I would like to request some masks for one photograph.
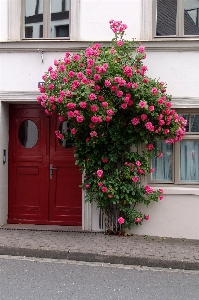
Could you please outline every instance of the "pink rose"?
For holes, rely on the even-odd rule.
[[[120,225],[124,224],[125,219],[123,217],[119,217],[121,218],[118,218],[118,222]]]
[[[124,44],[123,41],[119,40],[121,41],[116,41],[118,47],[120,47]]]
[[[92,105],[90,108],[92,112],[94,112],[98,111],[98,107],[96,105]]]
[[[97,81],[101,79],[101,76],[98,74],[94,74],[93,78],[94,78],[95,81]]]
[[[103,175],[103,170],[97,170],[97,173],[96,171],[98,178],[101,178]]]
[[[111,86],[111,84],[110,80],[105,80],[104,83],[105,86],[107,87]]]
[[[154,87],[151,89],[151,93],[155,95],[158,93],[158,89]]]
[[[133,182],[137,182],[139,179],[139,177],[137,176],[133,176],[132,179]]]
[[[96,99],[97,98],[95,94],[93,93],[92,93],[88,95],[88,98],[92,101]]]
[[[106,187],[102,187],[101,191],[102,189],[102,192],[106,193],[108,190],[108,188]]]
[[[123,96],[123,92],[120,90],[118,90],[116,94],[118,98],[119,97],[122,97]]]
[[[95,131],[91,131],[90,134],[91,137],[97,137],[97,132]]]
[[[74,112],[70,111],[67,113],[68,117],[72,118],[73,116],[74,118]]]
[[[146,104],[146,102],[144,101],[140,101],[138,105],[139,105],[140,108],[145,108]]]
[[[145,47],[143,46],[139,46],[136,50],[138,51],[136,52],[143,53],[145,51]]]
[[[108,102],[102,102],[102,106],[104,107],[108,107]]]
[[[135,119],[134,117],[131,121],[132,125],[137,125],[141,122],[140,121],[139,119],[135,117]]]
[[[133,220],[135,221],[133,222],[138,223],[142,221],[142,218],[140,217],[138,217]]]
[[[145,215],[144,219],[147,220],[149,220],[150,216],[149,215]]]
[[[89,184],[85,184],[85,188],[88,189],[90,188],[90,185]]]
[[[114,113],[115,112],[111,109],[110,109],[106,111],[107,115],[108,115],[112,116]]]
[[[77,116],[76,119],[78,123],[80,123],[84,121],[84,120],[83,116],[79,115],[81,116]]]
[[[121,108],[124,109],[128,108],[127,107],[127,105],[128,104],[125,103],[121,104]]]
[[[136,163],[136,166],[141,166],[141,162],[140,161],[136,161],[135,165]]]
[[[154,148],[153,144],[149,144],[148,143],[147,148],[149,151],[153,149]]]
[[[146,194],[150,194],[153,193],[153,190],[150,186],[146,185],[144,189],[145,189]]]
[[[103,158],[102,161],[104,163],[108,162],[108,159],[107,158]]]
[[[80,102],[80,104],[79,104],[81,108],[86,108],[87,104],[86,102]]]
[[[106,116],[105,120],[107,121],[105,122],[110,122],[111,121],[111,117],[110,116]]]
[[[78,131],[74,128],[72,128],[71,131],[72,134],[76,134],[77,132]]]
[[[74,109],[76,106],[76,104],[71,102],[72,103],[67,103],[66,106],[68,109]]]

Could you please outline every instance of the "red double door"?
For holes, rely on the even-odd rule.
[[[8,223],[47,224],[69,225],[74,226],[80,226],[82,222],[82,194],[80,186],[82,181],[82,177],[78,168],[75,164],[74,153],[74,148],[71,144],[64,140],[58,140],[55,135],[55,131],[61,128],[63,130],[66,124],[59,122],[57,118],[52,116],[48,116],[44,113],[44,109],[37,105],[11,105],[10,110],[9,141],[9,190],[8,213]]]

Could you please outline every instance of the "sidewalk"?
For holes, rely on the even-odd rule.
[[[64,259],[93,262],[102,262],[116,264],[137,265],[155,267],[163,267],[175,269],[182,269],[199,270],[199,240],[174,239],[170,238],[148,237],[140,236],[136,235],[125,237],[106,235],[102,233],[88,232],[82,231],[81,228],[54,226],[24,225],[6,225],[0,228],[0,255],[5,255]]]

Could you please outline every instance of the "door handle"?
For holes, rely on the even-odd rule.
[[[50,179],[52,179],[53,174],[53,170],[56,170],[58,168],[54,168],[52,163],[51,165],[50,163]]]

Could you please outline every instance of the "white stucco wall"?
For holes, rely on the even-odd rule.
[[[128,25],[127,35],[127,38],[132,39],[132,38],[140,39],[141,30],[141,26],[142,0],[99,0],[81,0],[80,7],[80,40],[93,41],[97,40],[100,41],[110,41],[113,37],[112,31],[109,29],[109,22],[111,19],[116,20],[120,20],[124,23]]]
[[[168,84],[167,93],[172,95],[174,97],[198,97],[199,93],[199,71],[198,73],[199,65],[199,52],[147,52],[147,57],[144,63],[147,65],[148,69],[147,75],[153,78],[159,78]],[[42,81],[41,77],[51,64],[52,65],[55,58],[58,59],[64,56],[64,52],[44,52],[44,63],[41,62],[41,56],[37,49],[35,52],[19,53],[0,53],[1,70],[0,79],[0,90],[11,91],[36,91],[38,81]]]
[[[153,236],[178,238],[199,239],[199,220],[198,216],[199,206],[199,195],[195,194],[196,195],[184,194],[178,194],[176,190],[176,194],[168,194],[164,195],[164,199],[162,201],[156,202],[151,203],[148,208],[142,205],[139,206],[139,209],[145,214],[150,216],[149,220],[145,220],[142,225],[132,227],[131,231],[127,230],[125,231],[133,234]],[[99,224],[99,210],[96,209],[96,202],[92,206],[93,217],[92,220],[92,229],[96,231],[100,231]]]
[[[147,57],[145,62],[148,68],[148,72],[147,75],[153,78],[159,78],[163,81],[167,83],[167,93],[175,97],[199,97],[199,71],[199,51],[178,52],[180,51],[173,52],[165,51],[163,52],[147,52]]]

